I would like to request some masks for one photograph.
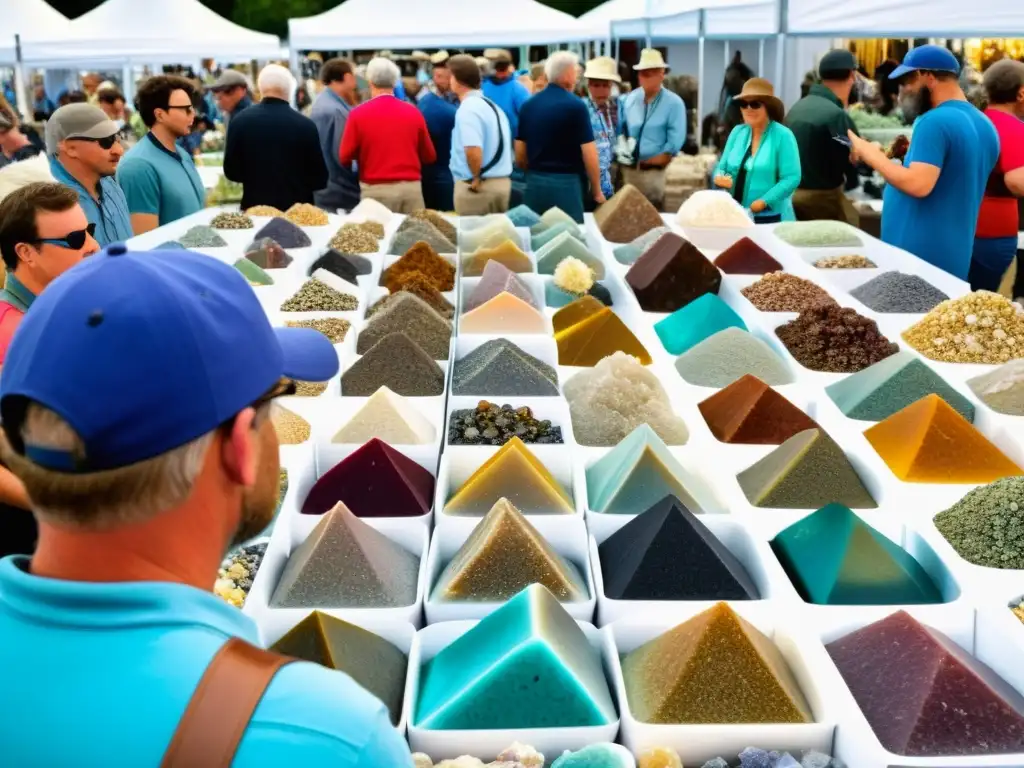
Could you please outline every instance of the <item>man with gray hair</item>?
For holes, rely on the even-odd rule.
[[[398,66],[388,59],[377,57],[367,64],[366,77],[370,84],[371,99],[352,109],[345,127],[340,149],[340,162],[346,167],[357,161],[362,197],[376,200],[396,213],[409,213],[424,206],[421,184],[423,166],[436,162],[437,157],[424,117],[416,107],[395,97],[394,90],[400,78]]]
[[[522,107],[515,147],[517,165],[526,170],[525,204],[540,213],[556,205],[582,224],[583,220],[585,189],[598,205],[606,201],[601,187],[599,157],[588,111],[583,102],[573,94],[579,74],[579,60],[575,53],[560,50],[547,59],[545,68],[549,86],[528,100]]]
[[[284,67],[272,64],[263,68],[257,80],[263,100],[235,117],[226,142],[223,169],[227,179],[243,184],[242,209],[258,205],[268,205],[285,211],[295,203],[314,203],[314,192],[327,187],[328,173],[321,149],[319,134],[313,121],[292,108],[290,102],[296,86],[295,77]]]
[[[242,111],[254,105],[250,92],[249,80],[243,73],[232,69],[225,69],[214,83],[208,89],[212,94],[217,107],[221,113],[225,129],[228,130],[232,119],[242,113]]]

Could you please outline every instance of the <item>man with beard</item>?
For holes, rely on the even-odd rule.
[[[188,135],[195,120],[195,86],[183,77],[161,75],[148,78],[139,88],[136,100],[141,118],[150,131],[120,160],[116,177],[127,199],[133,231],[138,235],[190,215],[205,207],[206,192],[190,154],[177,143],[179,139]]]
[[[275,397],[295,392],[293,379],[325,381],[338,372],[338,357],[328,339],[312,329],[273,328],[244,277],[229,265],[200,254],[179,251],[130,253],[116,244],[68,272],[37,299],[15,336],[0,382],[0,453],[27,489],[41,531],[35,555],[0,560],[0,654],[6,693],[19,702],[0,722],[5,761],[13,765],[98,765],[111,763],[111,743],[117,742],[117,765],[315,765],[412,768],[411,754],[382,704],[343,673],[260,651],[256,623],[210,593],[225,551],[264,529],[273,516],[278,494],[278,440],[269,414]],[[91,702],[61,720],[63,738],[51,738],[54,698]]]
[[[953,54],[940,46],[926,45],[911,50],[890,77],[900,80],[904,112],[918,116],[911,143],[903,164],[892,162],[879,147],[848,131],[854,154],[883,176],[887,184],[883,199],[882,240],[912,253],[963,280],[968,279],[978,214],[988,179],[999,155],[999,138],[990,120],[967,101],[958,81],[959,66]]]

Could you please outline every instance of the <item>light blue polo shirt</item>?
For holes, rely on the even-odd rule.
[[[75,190],[78,194],[80,204],[89,222],[96,224],[95,238],[101,247],[111,243],[123,242],[133,237],[127,201],[121,188],[113,177],[100,178],[98,200],[77,180],[64,167],[56,157],[49,157],[51,173],[58,182]]]
[[[176,583],[82,583],[41,578],[27,574],[28,557],[0,559],[0,644],[4,713],[0,720],[1,763],[11,766],[74,766],[78,768],[114,768],[159,765],[197,684],[216,651],[233,635],[257,643],[256,627],[250,619],[212,594]],[[233,765],[246,767],[327,766],[334,768],[413,768],[409,749],[389,719],[385,706],[344,674],[310,663],[290,663],[277,674],[259,705],[242,740]]]
[[[513,140],[508,119],[500,107],[486,100],[481,91],[477,90],[466,94],[456,113],[454,130],[452,134],[451,159],[449,166],[454,180],[470,181],[472,177],[465,155],[465,146],[482,147],[482,168],[490,163],[498,149],[500,129],[504,142],[501,158],[494,167],[482,175],[484,179],[509,177],[512,173],[513,157]]]
[[[206,196],[202,181],[189,154],[179,146],[174,153],[164,147],[150,132],[125,154],[119,163],[116,178],[124,193],[130,214],[158,214],[160,227],[204,209]]]

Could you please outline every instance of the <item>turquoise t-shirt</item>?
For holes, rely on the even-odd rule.
[[[36,577],[27,573],[28,557],[11,557],[0,560],[0,644],[4,713],[0,720],[0,764],[19,767],[136,768],[158,766],[197,684],[214,654],[230,636],[257,643],[257,631],[251,620],[210,593],[179,584],[146,582],[113,584],[72,582]],[[283,668],[272,681],[244,736],[233,764],[241,768],[293,766],[330,766],[334,768],[413,768],[410,752],[399,732],[392,726],[385,706],[346,675],[311,663],[292,663]]]
[[[116,175],[117,181],[124,193],[130,214],[154,214],[158,216],[160,227],[203,209],[205,205],[205,189],[192,159],[184,149],[176,146],[173,153],[165,147],[149,132],[120,159]]]

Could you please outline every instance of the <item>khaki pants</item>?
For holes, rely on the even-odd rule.
[[[852,203],[845,195],[843,187],[839,187],[831,190],[815,190],[797,189],[793,195],[792,202],[796,218],[801,221],[828,220],[845,222],[855,227],[860,227],[860,217]]]
[[[621,166],[623,184],[631,184],[640,190],[644,195],[658,210],[662,210],[665,195],[666,177],[666,168],[652,169],[640,169],[632,167]]]
[[[407,214],[425,207],[420,180],[377,184],[360,183],[362,197],[376,200],[395,213]]]
[[[511,191],[511,178],[498,178],[484,179],[480,184],[476,193],[472,191],[468,182],[459,180],[455,182],[454,200],[455,212],[461,216],[473,216],[497,213],[503,213],[508,210]]]

